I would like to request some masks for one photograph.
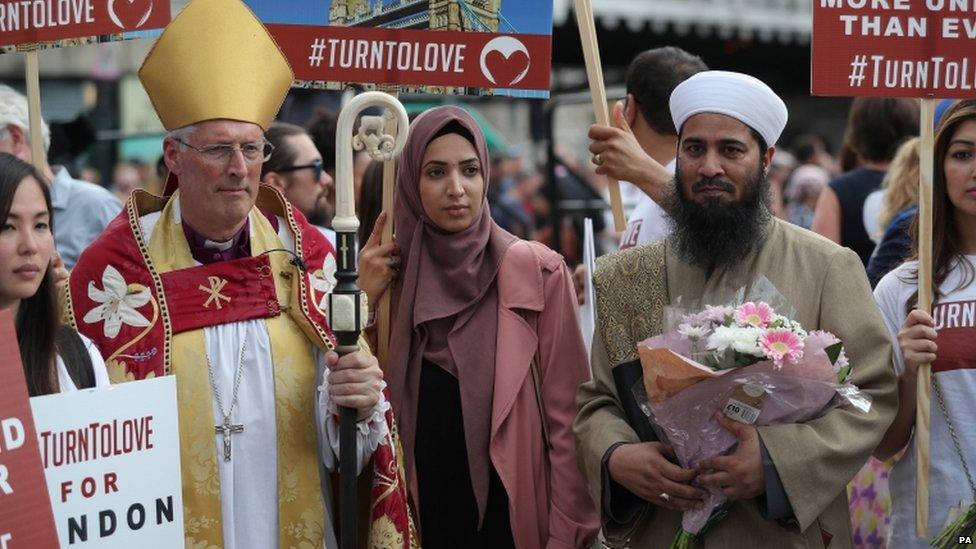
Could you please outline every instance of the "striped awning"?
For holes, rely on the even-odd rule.
[[[812,0],[591,0],[594,16],[601,25],[610,28],[625,27],[636,32],[650,26],[651,30],[658,33],[673,32],[680,35],[693,34],[704,37],[756,39],[763,42],[798,43],[809,43],[812,25]],[[572,14],[573,0],[554,0],[554,19],[556,25],[563,25]]]

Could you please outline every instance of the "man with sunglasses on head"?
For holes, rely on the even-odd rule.
[[[274,147],[268,159],[264,161],[261,171],[261,182],[278,190],[287,200],[310,220],[324,195],[334,194],[334,180],[324,168],[322,156],[310,136],[304,128],[284,122],[273,122],[265,133],[265,137]],[[361,250],[358,283],[367,296],[372,311],[383,291],[397,274],[400,260],[398,248],[393,244],[383,244],[378,241],[384,227],[381,222],[374,227],[373,235],[365,242],[360,242]],[[323,234],[335,246],[335,232],[331,229],[317,225],[311,225]]]
[[[263,163],[261,171],[261,182],[277,189],[288,201],[309,219],[315,211],[317,203],[323,194],[334,187],[334,180],[323,168],[323,159],[311,138],[305,129],[296,125],[282,122],[273,122],[265,134],[265,138],[275,147],[269,158]],[[315,225],[326,236],[334,246],[335,240],[335,231]]]
[[[238,0],[193,0],[166,28],[140,68],[139,76],[167,133],[162,152],[170,175],[162,198],[137,190],[123,211],[81,257],[69,280],[67,315],[72,325],[96,343],[115,383],[173,374],[177,387],[186,546],[250,548],[287,547],[336,547],[326,471],[336,467],[339,453],[337,410],[342,406],[358,410],[357,458],[361,468],[374,456],[374,470],[397,471],[391,453],[376,448],[392,448],[381,369],[366,348],[338,358],[325,300],[336,284],[334,246],[274,189],[260,184],[262,167],[277,151],[265,136],[294,78],[291,67],[259,20]],[[405,531],[405,507],[386,512],[406,499],[393,497],[373,504],[374,514]],[[315,158],[296,158],[278,173],[313,178]]]

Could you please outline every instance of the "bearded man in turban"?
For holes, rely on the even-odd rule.
[[[698,540],[698,547],[851,547],[846,485],[870,455],[894,417],[896,383],[890,367],[891,346],[858,255],[818,236],[770,216],[766,175],[788,116],[786,105],[767,85],[748,75],[710,70],[692,76],[675,88],[670,101],[672,117],[679,134],[674,182],[658,181],[665,194],[664,207],[672,221],[672,233],[667,240],[607,255],[598,262],[594,277],[599,328],[593,342],[592,361],[594,379],[581,387],[575,428],[580,463],[595,502],[600,506],[608,544],[638,547],[665,547],[680,529],[682,513],[705,500],[705,486],[720,488],[731,502],[727,517],[705,532]],[[771,282],[796,310],[793,318],[809,330],[830,330],[842,340],[855,371],[850,381],[873,397],[869,413],[838,407],[807,423],[756,427],[723,419],[719,422],[740,439],[732,454],[704,461],[696,469],[683,469],[638,406],[631,388],[642,379],[636,344],[663,331],[664,308],[671,304],[705,300],[750,287],[763,278]]]

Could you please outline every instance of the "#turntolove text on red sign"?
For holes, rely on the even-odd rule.
[[[831,96],[918,97],[941,98],[976,98],[976,0],[814,0],[812,80],[812,95]]]
[[[334,81],[437,86],[458,86],[474,88],[500,88],[534,90],[548,90],[550,79],[551,36],[547,35],[509,35],[475,32],[449,31],[435,32],[420,30],[327,26],[308,26],[268,24],[268,28],[292,64],[297,79],[311,81]]]
[[[0,46],[45,42],[160,28],[170,22],[170,0],[0,0]]]

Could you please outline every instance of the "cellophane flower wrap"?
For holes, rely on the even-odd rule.
[[[662,441],[672,446],[680,466],[695,469],[703,460],[733,452],[738,440],[717,422],[715,415],[721,412],[732,419],[757,426],[807,422],[833,406],[850,405],[866,413],[871,407],[871,397],[847,382],[852,368],[837,337],[826,331],[807,331],[783,312],[792,312],[792,308],[764,278],[754,291],[767,299],[744,300],[744,290],[728,305],[708,305],[690,312],[688,308],[670,307],[666,315],[666,325],[674,329],[641,342],[638,347],[644,376],[643,385],[634,388],[638,401],[646,403],[645,409]],[[684,512],[682,527],[671,547],[692,547],[697,536],[722,517],[727,509],[726,498],[718,488],[704,487],[709,494],[702,509]],[[769,302],[779,302],[776,309]]]

